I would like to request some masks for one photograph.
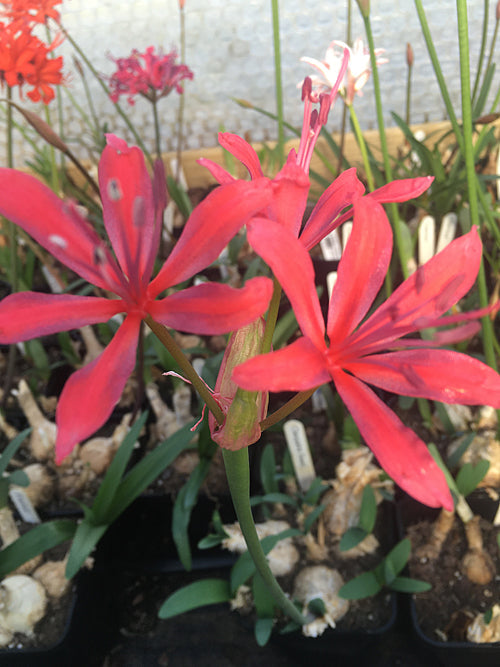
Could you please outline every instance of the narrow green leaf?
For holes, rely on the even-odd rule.
[[[62,519],[44,523],[33,528],[1,551],[0,564],[0,579],[2,578],[32,558],[72,538],[76,529],[76,521],[68,519]]]
[[[343,585],[339,591],[339,596],[344,599],[351,600],[361,599],[375,595],[381,590],[382,586],[379,582],[374,572],[370,571],[369,572],[365,572]]]
[[[189,478],[180,491],[177,497],[173,508],[172,521],[172,534],[179,558],[185,569],[190,571],[192,564],[191,551],[188,530],[191,514],[196,502],[200,488],[204,481],[209,470],[211,461],[206,459],[202,459],[193,470]]]
[[[136,421],[124,438],[115,455],[107,471],[96,496],[93,505],[93,509],[97,523],[110,523],[106,520],[113,503],[114,498],[140,432],[144,425],[148,415],[146,410]]]
[[[356,526],[357,527],[352,527],[347,530],[342,537],[339,544],[339,550],[342,552],[348,551],[356,546],[366,538],[367,534],[363,528]]]
[[[264,503],[273,503],[271,504],[279,503],[296,507],[297,503],[295,499],[291,497],[286,494],[275,492],[277,493],[268,493],[264,495],[258,496],[253,496],[250,500],[251,506],[255,506]]]
[[[222,535],[216,534],[210,534],[200,540],[197,545],[198,549],[203,550],[212,548],[221,544],[224,538]]]
[[[405,538],[398,543],[389,553],[385,559],[386,562],[390,562],[390,569],[397,575],[406,566],[411,552],[411,543],[409,539]]]
[[[465,463],[460,469],[456,478],[456,483],[460,493],[465,497],[474,491],[485,476],[490,466],[490,462],[481,458],[475,465],[471,463]]]
[[[66,567],[65,574],[68,579],[74,577],[83,565],[86,559],[92,552],[107,529],[109,525],[96,525],[85,518],[79,524],[73,539]]]
[[[16,485],[22,487],[26,487],[30,485],[30,479],[26,473],[22,470],[16,470],[11,473],[7,477],[9,484]]]
[[[266,645],[271,637],[273,625],[273,618],[269,618],[257,618],[254,628],[254,635],[258,646],[262,647]]]
[[[0,456],[0,477],[3,475],[11,459],[20,447],[29,433],[31,432],[32,428],[30,427],[21,432],[9,443]]]
[[[313,525],[326,508],[326,505],[320,505],[314,509],[307,517],[304,522],[303,531],[306,535],[311,529]]]
[[[198,581],[178,590],[167,598],[162,605],[158,614],[161,619],[168,619],[191,610],[208,605],[228,602],[231,598],[229,584],[226,580],[216,579],[215,578]]]
[[[368,483],[363,490],[359,521],[359,526],[369,535],[373,530],[375,523],[377,511],[377,505],[373,488]]]
[[[406,593],[419,593],[426,592],[431,590],[432,586],[427,582],[406,577],[398,577],[391,582],[390,587],[394,591]]]
[[[447,466],[451,471],[458,467],[460,460],[476,436],[476,433],[472,432],[464,436],[460,444],[447,459]]]
[[[266,494],[278,493],[279,489],[275,474],[276,474],[276,462],[273,445],[268,443],[262,451],[260,462],[260,477],[262,486]]]

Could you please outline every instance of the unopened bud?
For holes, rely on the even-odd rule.
[[[212,439],[222,447],[234,451],[250,445],[259,440],[261,435],[260,422],[264,419],[267,409],[268,396],[267,392],[248,392],[238,387],[231,378],[234,368],[238,365],[260,353],[262,339],[264,332],[264,321],[260,318],[232,334],[224,355],[215,387],[215,393],[220,395],[223,403],[230,403],[223,425],[218,425],[212,414],[209,415],[209,423]]]
[[[410,43],[407,43],[406,54],[407,61],[408,67],[412,68],[414,61],[414,53],[412,47]]]
[[[368,18],[370,11],[370,0],[357,0],[358,5],[362,14],[364,18]]]
[[[496,21],[499,22],[500,20],[500,0],[497,1],[496,10]]]

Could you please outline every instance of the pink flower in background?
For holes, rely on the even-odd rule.
[[[5,8],[0,11],[1,16],[6,16],[9,20],[23,24],[36,23],[46,23],[48,17],[59,23],[60,18],[60,14],[55,8],[56,5],[62,4],[62,0],[3,0],[2,4]]]
[[[262,277],[249,280],[241,290],[226,285],[206,283],[171,293],[158,300],[161,292],[187,280],[216,260],[223,248],[246,221],[269,202],[270,191],[242,181],[219,188],[202,201],[188,220],[178,242],[155,278],[151,279],[158,248],[166,199],[165,177],[162,162],[156,161],[153,180],[149,177],[142,152],[113,135],[107,135],[108,144],[104,150],[99,165],[99,180],[103,206],[104,223],[114,254],[72,203],[61,200],[36,178],[15,170],[0,169],[0,213],[21,227],[57,259],[101,291],[102,297],[26,292],[13,294],[0,301],[0,344],[8,344],[105,321],[120,313],[125,313],[125,319],[104,352],[94,361],[75,372],[67,381],[59,400],[56,415],[57,426],[56,459],[59,463],[71,452],[74,446],[102,426],[111,414],[134,367],[141,320],[147,316],[168,327],[199,334],[222,334],[239,328],[261,315],[266,309],[272,293],[272,281]]]
[[[309,57],[302,57],[301,61],[308,63],[320,72],[320,76],[311,76],[313,87],[318,93],[330,91],[336,83],[340,72],[343,55],[347,48],[349,55],[349,64],[339,88],[340,92],[344,97],[347,104],[351,105],[356,93],[362,96],[362,89],[368,80],[371,72],[370,56],[369,51],[363,44],[362,38],[357,38],[352,49],[344,43],[336,40],[332,41],[326,52],[324,60],[320,61]],[[387,63],[388,59],[380,57],[385,51],[384,49],[375,49],[377,66]],[[340,50],[335,49],[340,46]]]
[[[155,47],[149,46],[143,54],[134,49],[129,57],[113,59],[117,66],[117,71],[108,79],[111,92],[111,98],[115,103],[121,95],[127,95],[127,99],[130,104],[134,104],[134,97],[139,94],[153,102],[168,95],[174,88],[179,93],[183,92],[181,81],[185,79],[193,79],[193,73],[185,64],[176,64],[177,54],[175,50],[165,54],[160,50],[155,54]]]
[[[355,201],[353,229],[338,268],[338,276],[330,301],[326,331],[314,283],[314,270],[308,253],[292,234],[271,220],[252,220],[248,225],[248,241],[268,264],[289,297],[303,336],[284,349],[256,357],[237,367],[233,373],[234,382],[248,391],[304,391],[332,381],[358,426],[362,436],[388,474],[408,493],[427,505],[452,509],[453,502],[443,474],[421,440],[376,395],[368,384],[398,394],[452,403],[500,407],[500,375],[473,357],[436,347],[468,338],[480,328],[476,318],[486,315],[484,311],[442,317],[473,285],[481,262],[482,248],[476,228],[450,244],[400,285],[387,300],[362,323],[383,283],[392,255],[392,231],[382,206],[365,196]],[[439,334],[432,340],[404,337],[420,330],[464,322],[461,326]]]

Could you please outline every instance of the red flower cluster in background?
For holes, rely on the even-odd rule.
[[[166,96],[175,88],[178,93],[182,93],[183,89],[180,83],[183,79],[193,79],[193,72],[185,65],[176,63],[178,53],[174,50],[168,53],[164,54],[161,49],[155,54],[155,47],[149,46],[143,54],[134,49],[128,58],[112,58],[116,64],[118,69],[109,79],[109,84],[111,92],[111,98],[115,103],[121,95],[126,95],[129,103],[134,105],[134,97],[139,94],[154,102],[159,99]]]
[[[52,86],[61,84],[63,80],[62,68],[63,64],[63,57],[53,57],[49,54],[60,42],[59,36],[50,44],[45,43],[31,32],[35,24],[44,22],[49,18],[59,21],[59,13],[54,9],[54,5],[59,4],[62,0],[14,0],[2,3],[4,8],[0,15],[9,21],[0,23],[0,84],[12,87],[19,86],[20,93],[25,84],[32,87],[26,95],[34,102],[43,101],[46,105],[55,97]]]

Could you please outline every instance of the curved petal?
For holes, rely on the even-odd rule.
[[[433,182],[434,177],[428,176],[408,179],[401,179],[390,182],[368,194],[366,196],[380,203],[398,202],[404,202],[417,197],[427,190]]]
[[[155,209],[152,183],[146,167],[142,151],[136,147],[130,147],[122,140],[108,133],[107,138],[108,144],[104,149],[99,164],[99,182],[103,207],[104,224],[117,258],[122,269],[133,284],[138,284],[141,278],[149,279],[150,275],[144,276],[152,250],[152,244],[159,244],[159,237],[155,230]]]
[[[162,291],[191,277],[215,261],[225,246],[250,217],[268,205],[271,197],[271,190],[268,179],[262,178],[252,182],[238,180],[215,189],[196,207],[187,222],[179,240],[162,268],[149,287],[149,295],[153,299]]]
[[[121,395],[126,382],[134,368],[137,344],[141,319],[137,316],[128,316],[118,330],[112,340],[99,357],[73,374],[66,383],[59,400],[56,412],[56,422],[58,429],[56,443],[56,463],[60,463],[73,449],[76,444],[86,439],[104,424],[111,414]]]
[[[325,329],[323,317],[315,287],[315,280],[313,264],[308,253],[299,241],[287,230],[278,223],[265,219],[255,218],[247,225],[247,237],[250,244],[271,268],[278,281],[288,296],[300,327],[305,336],[309,338],[320,350],[325,348],[324,333]]]
[[[462,298],[473,285],[479,269],[482,255],[482,245],[475,225],[469,233],[453,241],[443,250],[423,265],[400,285],[387,300],[358,330],[351,338],[351,346],[355,344],[366,353],[384,347],[397,338],[429,325],[429,320],[438,318]]]
[[[297,237],[300,231],[307,202],[310,184],[309,178],[302,167],[292,162],[287,162],[272,181],[272,185],[273,195],[271,203],[268,209],[270,217],[292,232],[293,235]]]
[[[218,140],[220,145],[227,150],[236,158],[245,165],[252,179],[255,179],[263,176],[261,165],[257,154],[250,144],[236,134],[220,132],[218,136]]]
[[[249,391],[262,391],[267,390],[276,392],[285,391],[304,391],[332,381],[326,365],[325,357],[308,338],[300,338],[283,349],[257,356],[236,367],[233,372],[232,378],[236,384]]]
[[[260,277],[249,280],[240,290],[229,286],[215,283],[206,283],[185,289],[150,304],[148,311],[152,318],[163,325],[182,331],[204,335],[220,334],[239,329],[263,314],[267,308],[272,295],[273,285],[269,278]]]
[[[72,203],[62,201],[52,191],[33,176],[11,169],[0,169],[1,196],[0,201],[0,214],[18,225],[32,237],[53,256],[86,280],[106,290],[117,291],[118,280],[115,266],[106,247],[93,228],[80,214]]]
[[[343,368],[366,382],[391,392],[407,396],[421,397],[453,404],[458,403],[464,405],[489,405],[500,409],[500,377],[496,371],[473,357],[449,350],[421,349],[392,352],[366,357],[358,361],[343,364]]]
[[[341,341],[353,331],[368,311],[384,280],[391,259],[392,249],[392,229],[383,208],[378,204],[365,197],[354,203],[354,218],[352,231],[338,267],[338,276],[332,292],[329,306],[327,332],[332,345]]]
[[[6,297],[0,303],[0,344],[7,344],[29,340],[36,337],[77,328],[85,325],[108,321],[113,315],[125,310],[124,303],[120,300],[113,300],[105,298],[67,295],[58,295],[30,292],[21,292]]]
[[[368,387],[355,378],[338,369],[333,372],[333,378],[337,389],[358,427],[362,436],[375,455],[380,465],[399,486],[418,501],[432,507],[443,507],[448,510],[453,510],[453,501],[443,473],[434,460],[423,441],[400,421],[396,416]]]
[[[207,169],[219,184],[225,184],[233,182],[235,178],[221,166],[215,162],[209,159],[205,158],[199,158],[196,162]]]
[[[357,177],[355,168],[350,168],[340,174],[322,194],[310,216],[301,235],[300,239],[307,249],[311,249],[333,230],[338,226],[337,220],[340,214],[347,206],[351,206],[353,202],[363,195],[365,188]]]

